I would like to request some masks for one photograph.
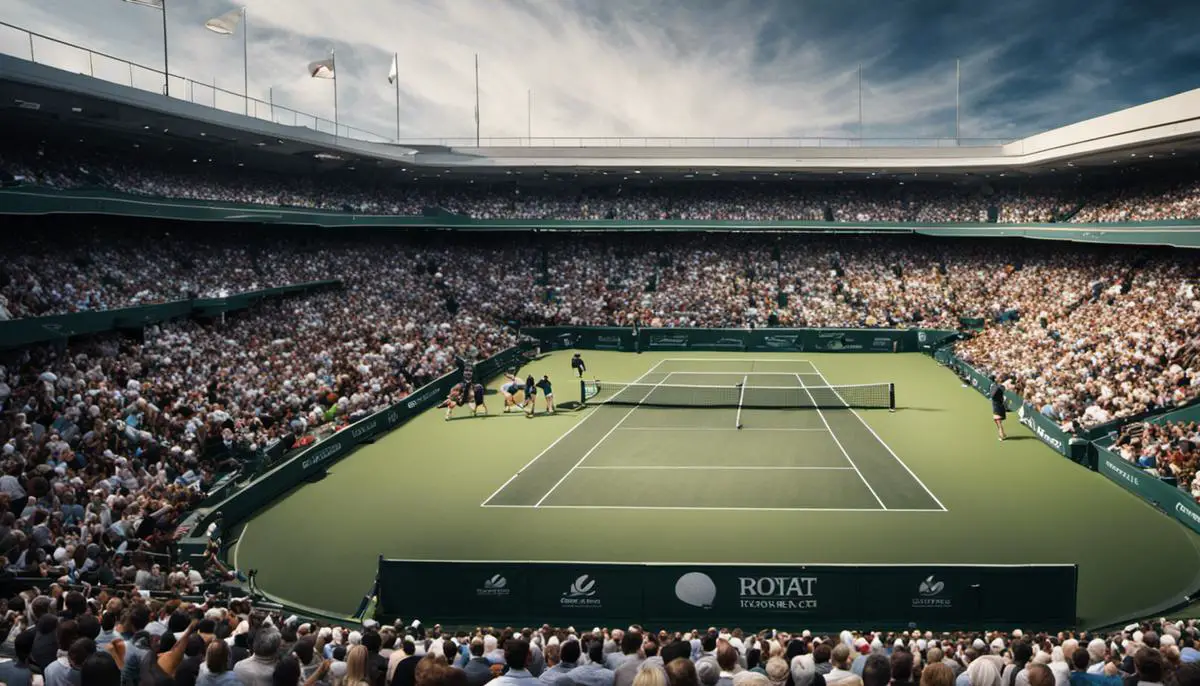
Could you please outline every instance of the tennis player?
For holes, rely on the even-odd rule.
[[[533,376],[529,375],[525,380],[524,391],[524,398],[525,412],[527,417],[532,417],[536,408],[536,396],[538,387]]]
[[[552,386],[550,381],[548,375],[544,375],[541,380],[535,384],[542,392],[545,399],[547,414],[553,414],[556,412],[554,404],[554,400]]]
[[[485,390],[483,385],[479,383],[474,383],[471,388],[471,395],[469,403],[469,407],[473,416],[477,416],[481,408],[485,415],[489,413],[485,403]]]
[[[452,387],[447,398],[442,404],[446,409],[444,420],[449,421],[452,417],[453,410],[462,404],[464,389],[464,384],[460,383]]]
[[[995,377],[991,377],[992,385],[990,393],[993,415],[993,419],[998,431],[999,440],[1004,441],[1006,437],[1005,430],[1003,424],[1007,414],[1007,409],[1005,404],[1004,387],[997,381]]]
[[[504,412],[507,413],[515,404],[515,400],[514,396],[521,386],[519,379],[515,374],[515,370],[510,370],[504,374],[506,381],[501,387],[501,392],[504,398]]]
[[[586,370],[586,367],[580,353],[576,352],[571,359],[571,367],[577,374],[578,378],[581,378]]]

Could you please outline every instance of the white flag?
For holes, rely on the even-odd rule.
[[[335,79],[335,61],[333,55],[323,60],[316,61],[309,63],[308,68],[311,77],[316,78]]]
[[[218,17],[208,20],[205,24],[205,28],[216,33],[224,35],[230,35],[234,33],[242,17],[242,10],[238,9],[226,13]]]
[[[123,1],[162,10],[164,7],[164,0],[125,0]]]
[[[394,84],[398,76],[398,61],[397,56],[394,55],[389,74],[388,79],[389,84]]]

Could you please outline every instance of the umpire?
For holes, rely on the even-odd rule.
[[[586,370],[586,367],[580,353],[576,352],[571,359],[571,367],[577,374],[578,378],[581,378]]]

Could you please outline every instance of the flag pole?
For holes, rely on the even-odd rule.
[[[864,136],[863,113],[863,100],[862,77],[862,65],[860,61],[858,69],[858,96],[859,142],[861,148]]]
[[[243,5],[242,10],[243,46],[244,86],[244,114],[248,117],[248,34],[247,9]]]
[[[164,68],[164,94],[168,97],[170,96],[169,81],[168,33],[167,32],[167,0],[162,0],[162,5],[161,9],[162,17],[163,46]]]
[[[334,121],[335,125],[335,130],[334,135],[336,140],[339,134],[338,103],[337,78],[336,55],[336,51],[331,49],[331,65],[333,68],[333,82],[335,117]]]
[[[476,147],[480,147],[480,119],[479,96],[479,80],[478,55],[476,52],[475,57],[475,112],[476,134]]]
[[[961,105],[960,94],[961,70],[960,59],[956,59],[956,120],[955,133],[956,145],[960,139],[960,117]]]
[[[394,55],[394,65],[396,66],[397,74],[396,78],[394,79],[396,111],[396,139],[398,144],[400,140],[400,94],[399,87],[398,64],[398,51]]]

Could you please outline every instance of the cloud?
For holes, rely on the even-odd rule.
[[[312,126],[312,120],[283,108],[333,119],[333,83],[308,78],[304,65],[337,50],[340,123],[392,136],[395,132],[395,93],[386,78],[393,51],[399,54],[401,137],[474,139],[474,54],[479,53],[481,133],[485,137],[522,139],[530,125],[536,137],[851,137],[859,134],[858,68],[862,65],[864,134],[876,138],[953,137],[955,128],[955,59],[962,59],[961,130],[964,137],[1018,137],[1194,87],[1200,46],[1189,31],[1200,10],[1184,7],[1167,21],[1135,3],[1110,0],[1045,2],[949,3],[935,0],[889,3],[875,1],[726,3],[709,0],[352,0],[335,4],[314,0],[248,0],[250,96],[278,106],[254,105],[254,114]],[[114,0],[7,0],[11,23],[152,67],[161,66],[161,19],[156,11]],[[203,22],[236,6],[223,0],[168,1],[171,71],[236,94],[172,79],[173,95],[242,110],[242,36],[221,37],[204,30]],[[130,80],[127,66],[35,38],[37,60],[120,82]],[[0,50],[28,57],[28,39],[12,30],[0,30]],[[162,77],[135,69],[134,83],[154,90]]]

